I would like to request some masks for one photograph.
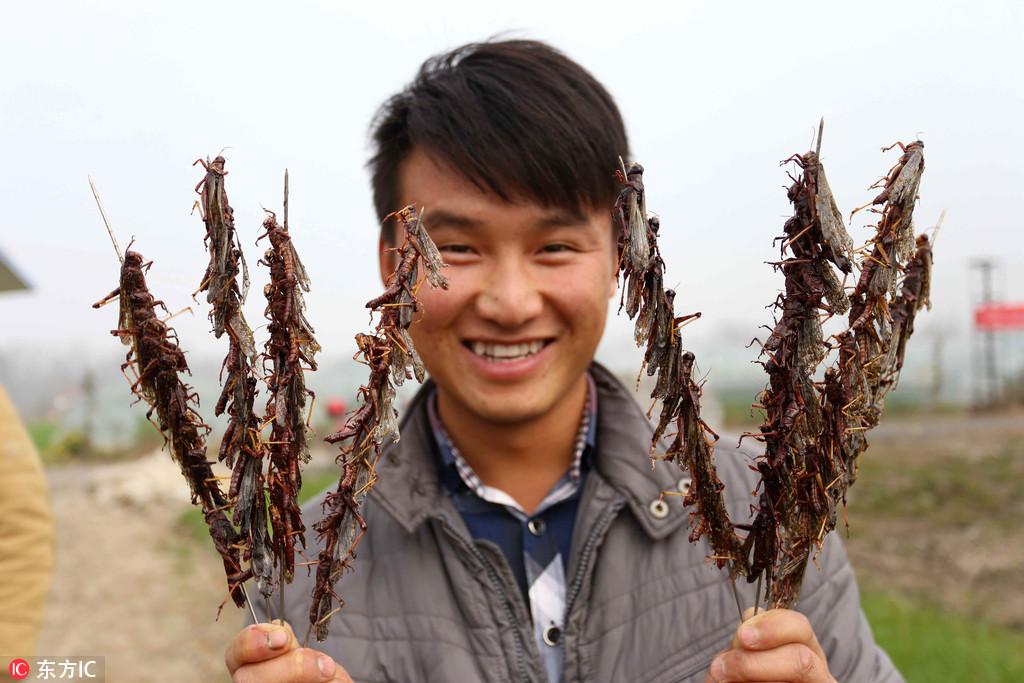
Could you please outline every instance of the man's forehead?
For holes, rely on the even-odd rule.
[[[466,170],[456,168],[439,154],[423,147],[415,147],[401,164],[398,176],[398,190],[403,202],[414,202],[425,207],[429,216],[424,218],[429,225],[447,225],[457,227],[466,227],[487,223],[500,213],[503,219],[515,214],[540,228],[581,225],[587,222],[586,212],[579,207],[545,206],[521,194],[517,188],[504,188],[500,194],[487,188]]]
[[[510,217],[508,213],[517,213],[520,220],[539,230],[563,227],[581,227],[587,224],[585,218],[579,214],[555,207],[548,208],[518,205],[523,211],[516,211],[517,204],[508,203],[506,210],[499,215],[494,211],[475,210],[471,207],[462,208],[447,206],[443,203],[438,206],[425,208],[424,221],[430,227],[438,228],[442,227],[463,228],[485,227],[499,219]]]

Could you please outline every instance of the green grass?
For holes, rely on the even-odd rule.
[[[724,425],[732,429],[755,430],[764,421],[764,413],[759,409],[752,408],[751,404],[756,402],[759,393],[764,387],[758,387],[748,390],[723,390],[717,395],[722,411],[722,420]]]
[[[721,391],[716,395],[722,410],[722,420],[724,425],[731,428],[748,430],[755,429],[764,422],[764,413],[762,409],[752,408],[751,404],[756,403],[759,393],[764,387],[747,390],[730,389]],[[919,397],[892,394],[886,399],[882,421],[889,422],[896,420],[921,416],[940,415],[955,415],[963,412],[963,407],[946,403],[934,404]]]
[[[877,641],[886,651],[909,683],[996,683],[1024,681],[1024,634],[974,621],[961,616],[919,603],[867,590],[863,596],[862,604]]]
[[[1017,524],[1016,510],[1022,510],[1018,483],[1024,479],[1024,442],[1008,442],[994,453],[974,459],[962,458],[937,458],[911,463],[897,453],[884,453],[878,450],[863,460],[854,502],[850,508],[859,515],[865,513],[893,518],[926,518],[932,523],[955,527],[975,524],[982,519],[987,526],[997,529]]]
[[[337,482],[341,472],[330,470],[304,473],[302,487],[298,496],[299,505],[304,503],[330,485]],[[189,506],[178,516],[177,525],[187,534],[198,540],[205,539],[212,543],[200,508],[196,506]]]
[[[49,447],[58,433],[59,429],[59,424],[52,421],[44,420],[30,423],[27,426],[28,432],[36,448],[40,453],[44,453]]]
[[[160,448],[163,442],[162,436],[145,417],[140,416],[136,419],[129,438],[122,443],[112,444],[99,444],[92,441],[87,431],[81,427],[48,420],[38,420],[27,425],[28,432],[38,451],[42,460],[45,465],[61,465],[73,462],[90,463],[116,462],[135,459]]]

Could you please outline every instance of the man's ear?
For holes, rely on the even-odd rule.
[[[392,274],[397,266],[397,254],[385,238],[385,230],[381,231],[378,242],[378,257],[380,277],[382,284],[386,287],[388,283],[388,279]]]
[[[610,300],[615,297],[618,285],[619,262],[618,243],[617,236],[613,235],[612,256],[612,261],[611,280],[609,284],[609,288],[608,299]]]

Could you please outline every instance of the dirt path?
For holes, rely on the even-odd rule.
[[[164,453],[160,458],[123,464],[87,467],[76,466],[50,470],[51,501],[57,532],[56,567],[38,652],[49,656],[104,655],[108,681],[138,683],[176,681],[216,682],[228,680],[222,659],[224,646],[244,621],[242,613],[229,602],[216,622],[217,606],[226,593],[222,568],[214,551],[195,541],[174,524],[187,500],[181,475]]]
[[[968,616],[1024,631],[1024,529],[1019,522],[1024,510],[1019,484],[1024,480],[1024,410],[997,414],[934,416],[885,422],[869,436],[870,447],[862,457],[860,475],[850,497],[851,536],[847,542],[852,563],[862,583],[890,593],[917,597]]]

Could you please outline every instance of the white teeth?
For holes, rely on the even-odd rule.
[[[471,348],[474,353],[492,360],[503,361],[517,359],[535,354],[543,348],[545,342],[537,340],[525,343],[515,344],[497,344],[478,341],[471,342]]]

